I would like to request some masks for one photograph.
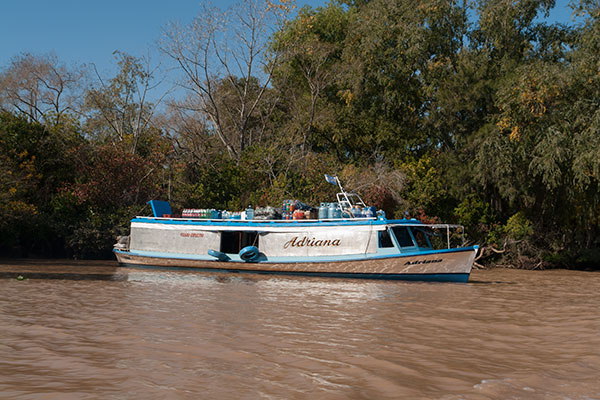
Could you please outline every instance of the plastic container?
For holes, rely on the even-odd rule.
[[[246,220],[253,220],[254,218],[254,211],[251,205],[250,204],[246,210]]]

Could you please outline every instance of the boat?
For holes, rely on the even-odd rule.
[[[169,202],[150,200],[153,216],[137,216],[131,220],[129,237],[121,237],[113,250],[120,265],[125,267],[200,270],[377,279],[453,282],[467,282],[479,247],[464,245],[464,229],[461,225],[443,224],[427,224],[415,219],[387,219],[384,212],[371,213],[358,194],[346,192],[337,178],[326,175],[327,181],[337,183],[342,191],[337,194],[337,202],[331,203],[328,210],[319,209],[319,218],[297,219],[251,219],[251,209],[245,218],[225,217],[214,212],[173,216]],[[461,242],[457,247],[450,244],[458,235]],[[440,249],[435,244],[443,243]]]

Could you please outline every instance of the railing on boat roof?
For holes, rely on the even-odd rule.
[[[332,178],[334,178],[338,185],[340,189],[340,193],[336,193],[336,197],[341,210],[345,210],[350,209],[354,206],[359,205],[363,207],[367,207],[366,204],[358,194],[354,192],[346,192],[342,186],[340,180],[336,176]]]

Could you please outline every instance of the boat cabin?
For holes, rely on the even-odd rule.
[[[453,225],[424,225],[415,220],[386,220],[385,218],[357,220],[319,221],[231,221],[172,218],[138,217],[132,221],[130,250],[197,255],[207,255],[215,251],[235,258],[245,247],[254,246],[266,258],[312,257],[387,255],[427,252],[442,247],[450,247],[450,229]],[[447,244],[440,232],[435,232],[435,228],[448,229]]]

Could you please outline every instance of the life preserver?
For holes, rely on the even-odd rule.
[[[242,260],[246,262],[254,262],[258,260],[260,254],[258,248],[254,246],[247,246],[240,250],[239,255]]]
[[[209,249],[208,252],[209,255],[214,257],[217,258],[218,261],[226,261],[230,260],[229,255],[228,257],[225,253],[211,249]]]

